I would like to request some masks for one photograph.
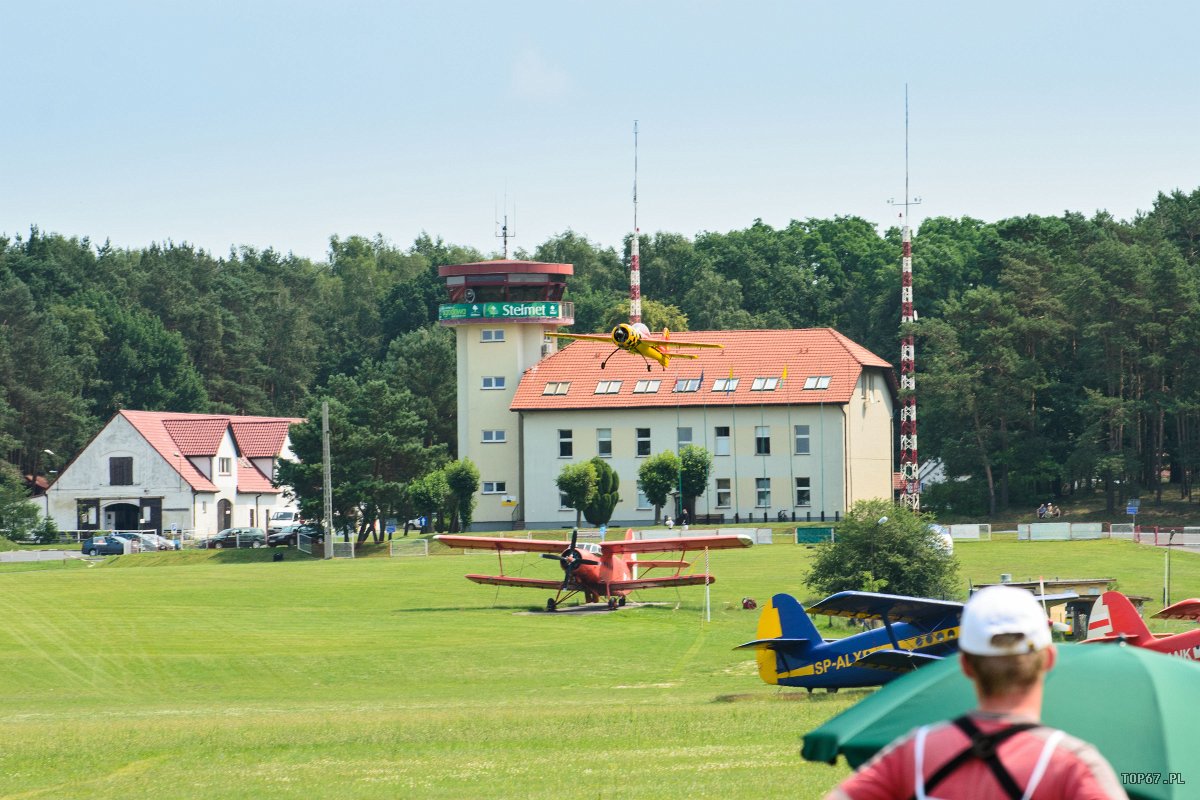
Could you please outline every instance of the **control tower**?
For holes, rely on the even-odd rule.
[[[574,323],[573,304],[561,300],[574,265],[515,260],[498,260],[439,267],[439,276],[445,279],[450,301],[439,306],[439,323],[455,328],[457,365],[458,456],[470,458],[480,470],[480,493],[473,523],[474,529],[508,529],[523,520],[523,498],[516,497],[520,481],[522,447],[518,414],[509,410],[522,373],[553,352],[554,344],[545,343],[545,332]]]

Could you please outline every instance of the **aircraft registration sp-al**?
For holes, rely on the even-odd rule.
[[[1125,595],[1116,591],[1107,591],[1094,603],[1088,622],[1087,643],[1122,641],[1128,644],[1193,661],[1200,661],[1200,628],[1176,634],[1152,634],[1134,606]],[[1163,619],[1188,619],[1200,622],[1200,599],[1191,598],[1166,607],[1152,616]]]
[[[605,342],[614,345],[616,349],[600,363],[604,369],[610,357],[621,350],[658,362],[666,370],[671,358],[695,359],[699,356],[679,352],[671,348],[707,348],[722,349],[722,344],[670,341],[669,331],[664,328],[661,339],[650,338],[650,330],[643,323],[618,323],[608,335],[588,334],[546,333],[550,337],[577,340]],[[646,360],[646,370],[651,371],[650,363]]]
[[[573,531],[569,542],[563,541],[460,535],[438,535],[435,539],[452,547],[495,550],[500,560],[501,575],[467,574],[466,579],[482,584],[556,590],[556,595],[547,600],[547,611],[553,611],[573,595],[582,594],[588,603],[605,598],[610,609],[625,605],[627,597],[633,590],[711,584],[716,578],[706,573],[681,573],[691,564],[683,560],[641,560],[638,555],[646,553],[682,552],[750,547],[754,542],[749,536],[727,535],[694,536],[641,540],[633,540],[633,529],[628,529],[624,540],[598,543],[578,543],[578,530]],[[545,558],[558,561],[564,573],[561,581],[508,575],[503,572],[503,552],[538,552]],[[657,577],[640,577],[637,571],[646,571],[658,568],[674,568],[674,574]]]
[[[775,594],[764,608],[758,621],[757,638],[734,649],[755,649],[760,678],[767,684],[833,690],[881,685],[907,672],[944,658],[957,650],[962,603],[906,596],[848,591],[832,595],[806,609],[789,594]],[[809,614],[881,621],[884,626],[839,639],[822,639]],[[1058,604],[1078,596],[1072,592],[1037,598],[1049,604]]]

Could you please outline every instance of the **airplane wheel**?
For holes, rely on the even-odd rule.
[[[623,596],[621,596],[618,600],[618,606],[623,607],[625,606],[627,602],[627,598]]]
[[[548,598],[547,602],[546,607],[547,612],[554,612],[556,609],[556,603],[554,598]]]
[[[613,597],[609,597],[607,603],[609,611],[617,609],[617,598]]]

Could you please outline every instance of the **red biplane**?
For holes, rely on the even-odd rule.
[[[1173,634],[1153,634],[1128,598],[1120,592],[1109,591],[1102,594],[1094,604],[1089,618],[1087,643],[1117,641],[1194,661],[1200,661],[1200,629]],[[1200,621],[1200,599],[1190,598],[1167,607],[1155,614],[1153,618]]]
[[[703,573],[682,574],[689,562],[682,560],[639,560],[638,555],[648,553],[681,552],[747,547],[753,544],[751,537],[732,535],[692,536],[642,540],[634,540],[631,528],[623,541],[578,543],[578,531],[572,531],[571,541],[559,541],[461,535],[440,535],[433,538],[449,546],[496,551],[500,561],[501,575],[467,574],[466,579],[482,584],[556,590],[556,595],[547,601],[547,611],[553,611],[573,595],[582,593],[587,602],[597,602],[604,597],[610,609],[625,605],[630,592],[641,589],[711,584],[716,579],[711,575]],[[561,581],[504,575],[502,553],[507,552],[538,552],[545,558],[558,561],[564,574]],[[640,577],[639,572],[656,568],[674,569],[674,574],[658,577]]]

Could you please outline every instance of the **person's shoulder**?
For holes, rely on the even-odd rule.
[[[1052,763],[1069,778],[1071,795],[1075,797],[1102,800],[1126,800],[1127,795],[1113,768],[1095,746],[1070,734],[1053,728],[1042,727],[1030,732],[1046,740],[1052,736],[1059,735]]]

